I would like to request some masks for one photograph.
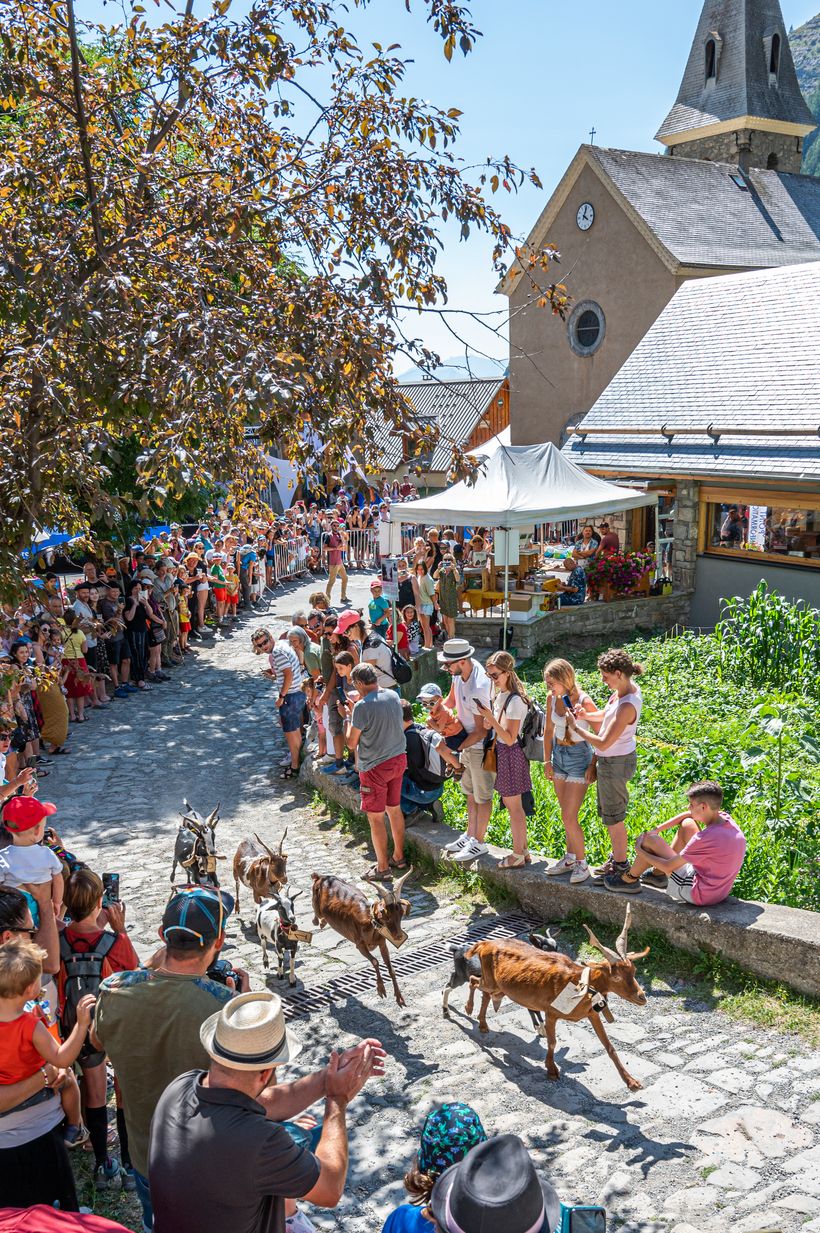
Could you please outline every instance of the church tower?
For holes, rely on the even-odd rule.
[[[676,103],[655,137],[668,147],[669,156],[737,164],[744,170],[758,168],[800,173],[804,139],[817,125],[801,93],[779,0],[706,0]]]

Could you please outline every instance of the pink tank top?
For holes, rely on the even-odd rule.
[[[642,695],[640,689],[633,684],[633,691],[621,697],[614,693],[604,708],[604,720],[600,730],[602,734],[614,723],[617,712],[621,707],[628,704],[634,707],[636,713],[634,722],[628,724],[615,743],[611,745],[601,752],[600,757],[608,757],[623,756],[634,752],[636,748],[636,732],[642,709]]]

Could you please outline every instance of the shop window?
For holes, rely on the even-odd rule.
[[[772,504],[756,503],[739,495],[733,502],[728,495],[724,501],[706,502],[705,551],[729,552],[753,558],[782,559],[784,563],[820,565],[820,508],[809,505],[798,497],[793,500],[773,494],[756,498],[757,503],[768,499]]]

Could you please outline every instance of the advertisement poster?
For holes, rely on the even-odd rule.
[[[768,508],[753,505],[748,507],[748,542],[762,549],[765,549],[766,533],[766,524]]]
[[[384,598],[394,603],[398,601],[398,592],[399,588],[398,577],[398,557],[388,557],[381,560],[382,593]]]

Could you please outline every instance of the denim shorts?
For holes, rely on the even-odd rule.
[[[551,762],[555,779],[576,783],[584,783],[586,773],[592,761],[593,753],[591,746],[586,742],[569,745],[562,745],[554,740],[552,748]]]
[[[285,733],[297,731],[301,727],[306,700],[305,694],[301,689],[286,695],[279,710],[279,715],[282,728]]]
[[[434,609],[434,604],[419,604],[419,611],[422,615],[429,616],[433,615]]]

